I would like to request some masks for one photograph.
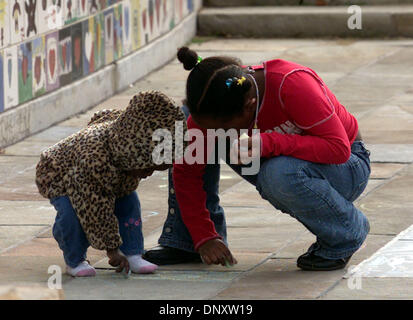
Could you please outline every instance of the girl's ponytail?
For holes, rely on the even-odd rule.
[[[183,65],[185,70],[191,70],[197,65],[198,61],[198,54],[194,51],[190,49],[187,47],[183,47],[178,50],[178,51],[177,55],[178,59]]]
[[[241,65],[241,61],[237,58],[224,56],[207,57],[203,59],[193,50],[187,47],[183,47],[178,50],[177,55],[178,60],[183,64],[185,70],[191,70],[187,80],[186,91],[186,97],[187,105],[192,115],[206,115],[216,117],[223,117],[227,118],[233,116],[242,112],[247,93],[250,89],[252,85],[246,71]],[[235,83],[228,85],[227,83],[227,79],[232,79]]]

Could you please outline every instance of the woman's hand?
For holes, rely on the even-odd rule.
[[[198,250],[202,259],[204,263],[209,265],[214,264],[221,264],[222,266],[226,266],[226,260],[229,264],[233,265],[238,263],[236,259],[232,255],[232,254],[223,241],[219,239],[213,239],[204,243]]]
[[[127,274],[129,271],[129,265],[128,261],[125,256],[121,255],[118,250],[119,249],[115,249],[113,250],[107,250],[107,255],[109,259],[109,264],[114,267],[118,267],[116,271],[117,272],[121,272],[124,268]]]

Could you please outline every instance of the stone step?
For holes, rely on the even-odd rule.
[[[339,6],[362,5],[385,5],[408,4],[413,4],[413,0],[204,0],[203,3],[205,7],[232,7],[255,6],[294,6],[298,5],[311,6]]]
[[[374,38],[413,37],[413,5],[398,5],[396,6],[366,6],[361,9],[361,29],[349,28],[349,21],[353,22],[354,12],[349,13],[347,6],[321,7],[298,7],[294,6],[278,7],[273,6],[267,7],[202,8],[198,18],[198,36],[224,36],[229,37],[280,38],[312,38],[327,37]]]

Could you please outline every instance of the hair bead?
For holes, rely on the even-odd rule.
[[[237,80],[237,85],[242,85],[246,79],[244,76],[242,77],[241,78]]]

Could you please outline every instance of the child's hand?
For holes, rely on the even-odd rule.
[[[237,264],[237,260],[232,256],[232,254],[223,241],[219,239],[214,239],[208,241],[201,246],[198,250],[204,263],[209,264],[207,265],[214,264],[221,264],[222,266],[226,266],[226,260],[230,265]]]
[[[109,250],[107,251],[107,255],[109,259],[109,264],[114,267],[118,267],[116,271],[117,272],[121,272],[124,268],[127,274],[129,271],[129,265],[128,261],[125,256],[121,255],[117,249],[114,250]]]

